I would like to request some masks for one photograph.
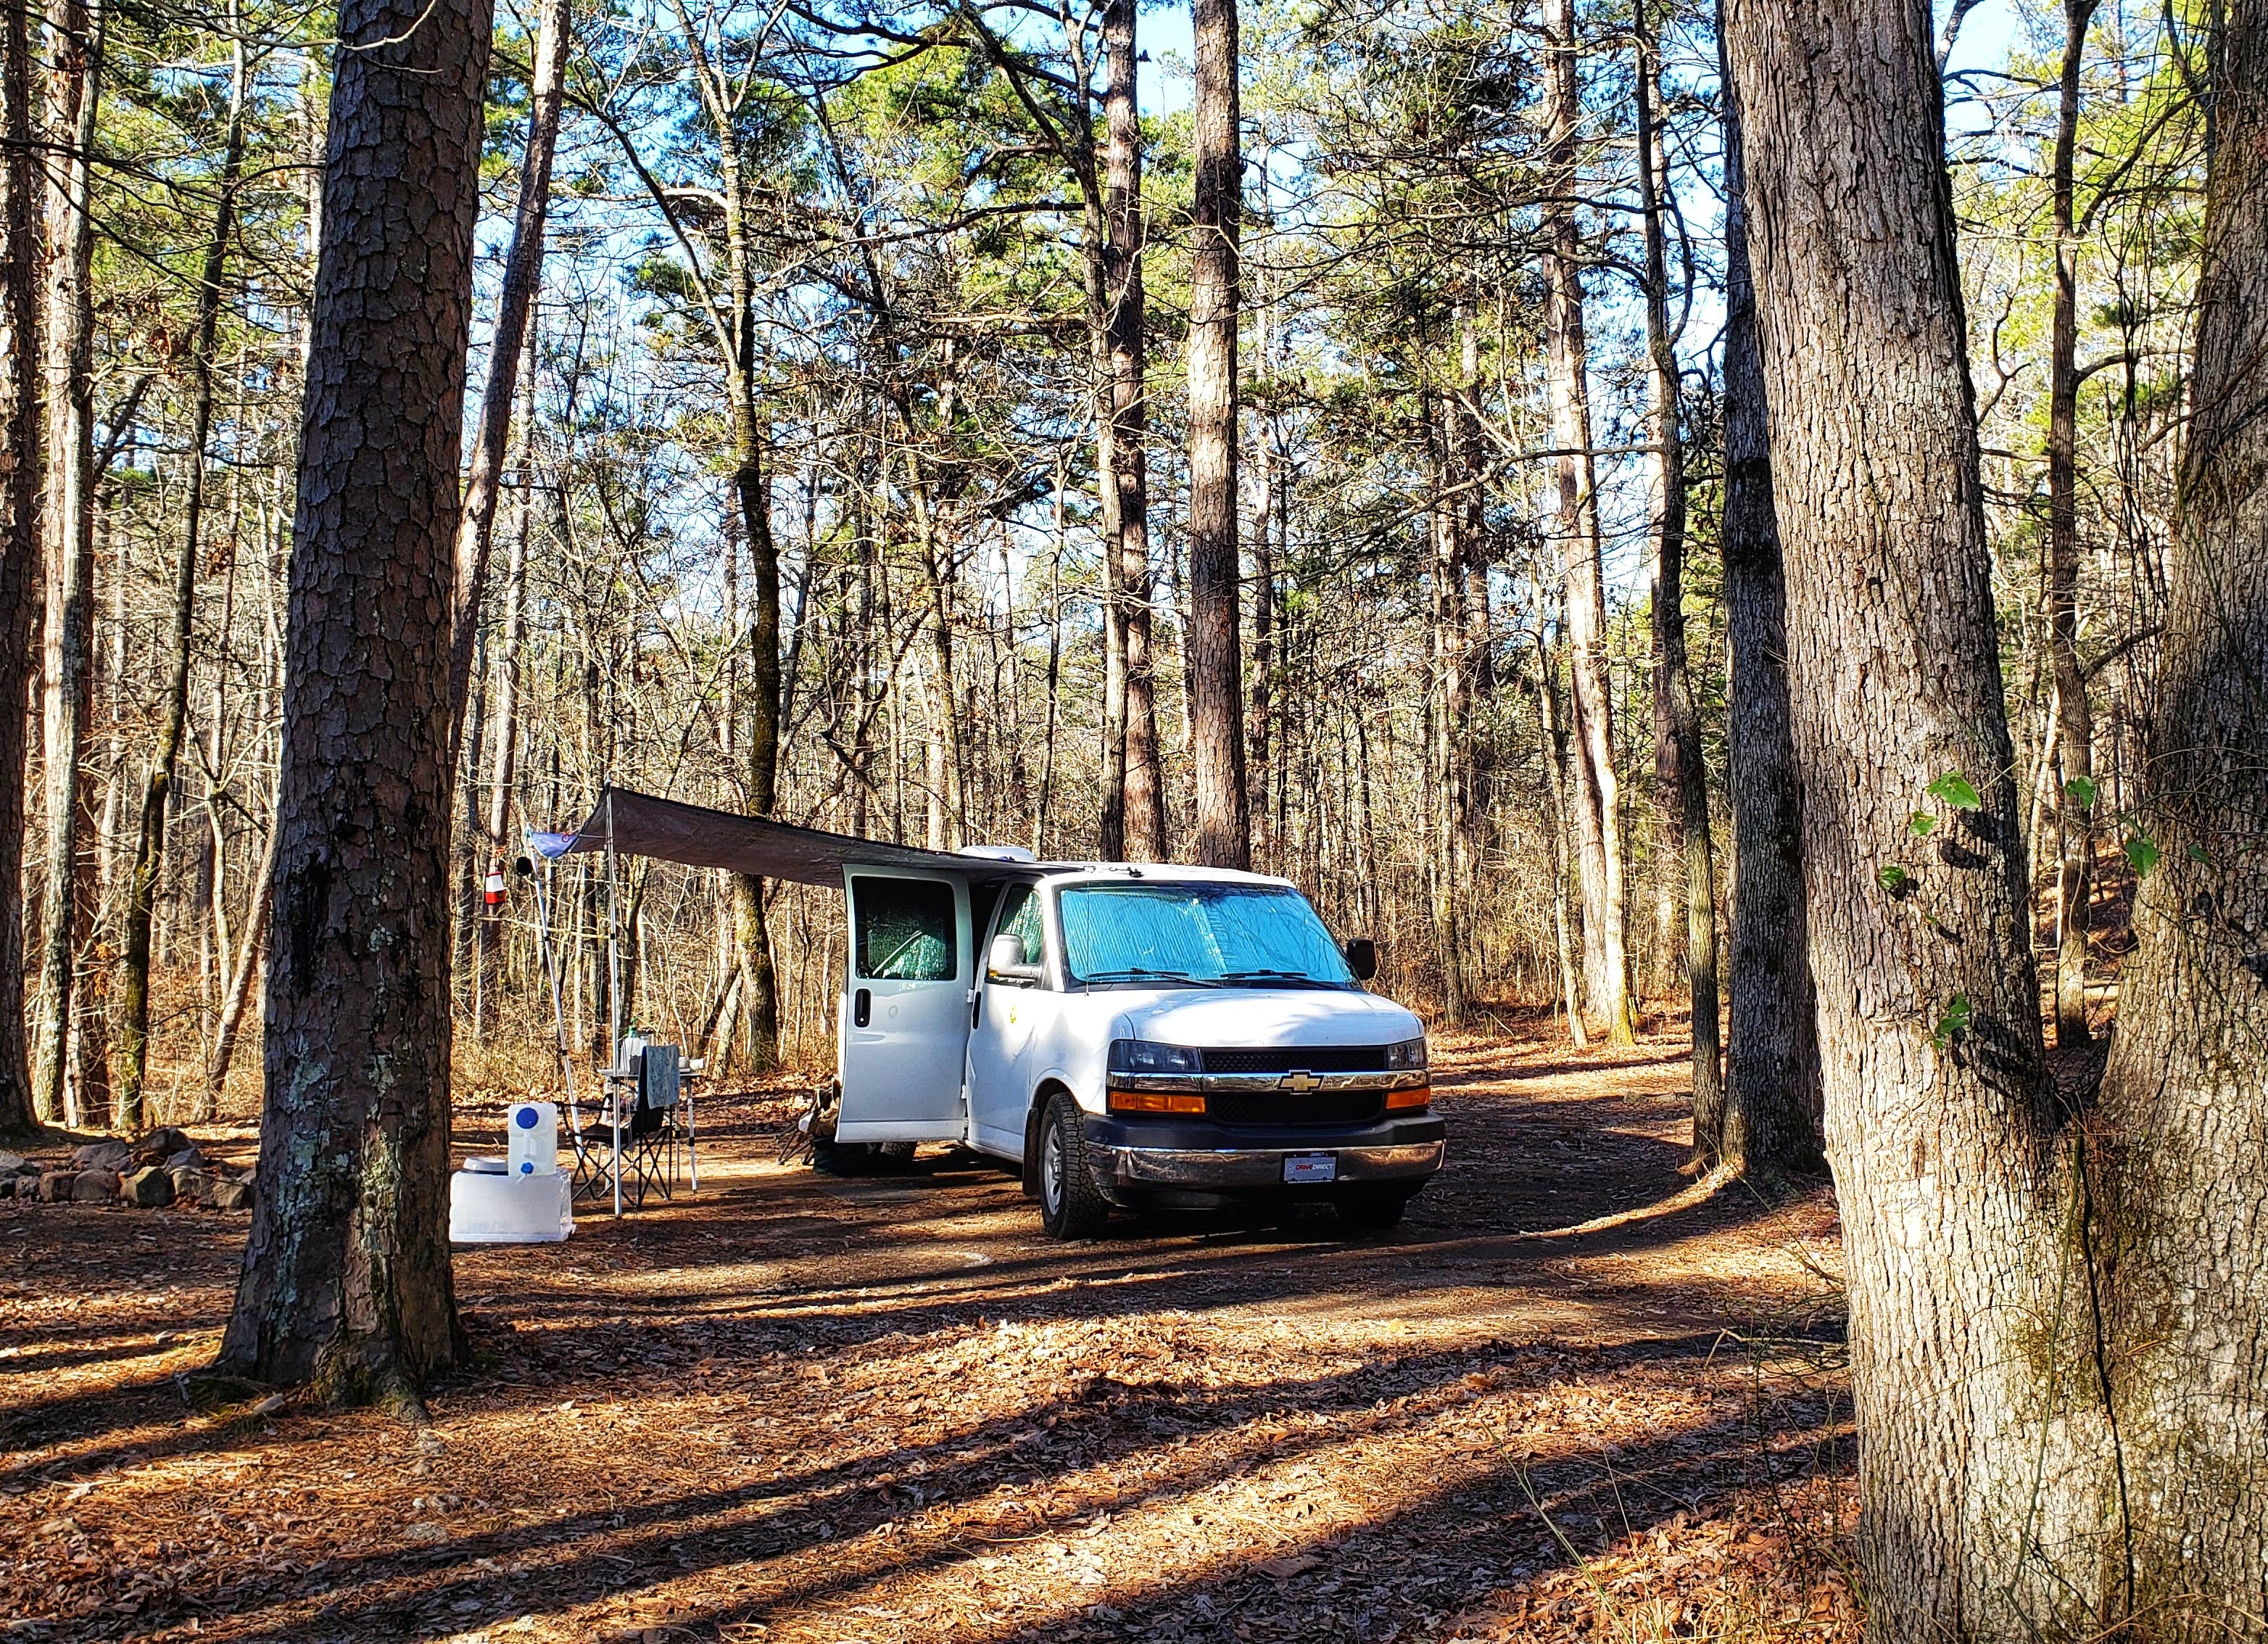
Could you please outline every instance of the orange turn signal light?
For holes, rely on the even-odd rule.
[[[1113,1088],[1108,1094],[1108,1107],[1114,1112],[1130,1112],[1203,1114],[1205,1110],[1205,1098],[1202,1093]]]
[[[1420,1086],[1416,1087],[1395,1090],[1388,1093],[1385,1104],[1388,1110],[1422,1110],[1430,1106],[1432,1092],[1429,1086]]]

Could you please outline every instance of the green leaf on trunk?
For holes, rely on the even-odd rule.
[[[1929,795],[1958,809],[1976,809],[1981,807],[1981,796],[1977,789],[1963,774],[1957,770],[1950,770],[1942,774],[1929,785],[1926,791]]]
[[[2092,809],[2095,804],[2098,793],[2097,785],[2091,778],[2079,777],[2066,781],[2063,786],[2066,795],[2082,808]]]
[[[1973,1005],[1966,994],[1956,992],[1948,1001],[1936,1025],[1933,1040],[1941,1048],[1970,1029],[1973,1018]]]
[[[2124,852],[2138,878],[2148,875],[2161,861],[2161,851],[2155,841],[2146,835],[2137,833],[2128,837],[2124,844]]]
[[[1877,881],[1884,890],[1895,895],[1911,882],[1911,875],[1903,867],[1896,864],[1885,864],[1878,870]]]
[[[1914,811],[1910,817],[1908,825],[1910,832],[1918,837],[1925,837],[1933,830],[1937,823],[1937,819],[1926,812]]]

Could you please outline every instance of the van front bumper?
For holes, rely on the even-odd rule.
[[[1127,1203],[1195,1196],[1245,1199],[1327,1198],[1337,1188],[1350,1186],[1413,1192],[1443,1166],[1447,1125],[1426,1115],[1354,1129],[1278,1126],[1233,1129],[1199,1120],[1129,1120],[1089,1115],[1085,1125],[1089,1167],[1107,1197]],[[1285,1183],[1285,1158],[1329,1154],[1336,1161],[1334,1180],[1329,1184]]]

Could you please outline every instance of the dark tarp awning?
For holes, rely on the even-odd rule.
[[[617,852],[841,889],[846,866],[946,870],[981,882],[1028,875],[1034,865],[895,844],[711,809],[609,786],[603,790],[588,819],[572,834],[530,832],[530,845],[547,859],[577,851],[603,851],[611,841]]]

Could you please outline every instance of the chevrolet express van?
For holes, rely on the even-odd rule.
[[[1018,1167],[1049,1235],[1072,1240],[1098,1234],[1113,1208],[1294,1201],[1327,1202],[1351,1231],[1388,1228],[1444,1160],[1445,1124],[1432,1111],[1425,1038],[1416,1016],[1360,985],[1375,969],[1370,943],[1336,944],[1307,900],[1285,879],[1189,866],[1036,864],[1020,852],[982,851],[989,874],[845,866],[850,937],[838,1021],[839,1101],[825,1145],[836,1150],[949,1139]]]

